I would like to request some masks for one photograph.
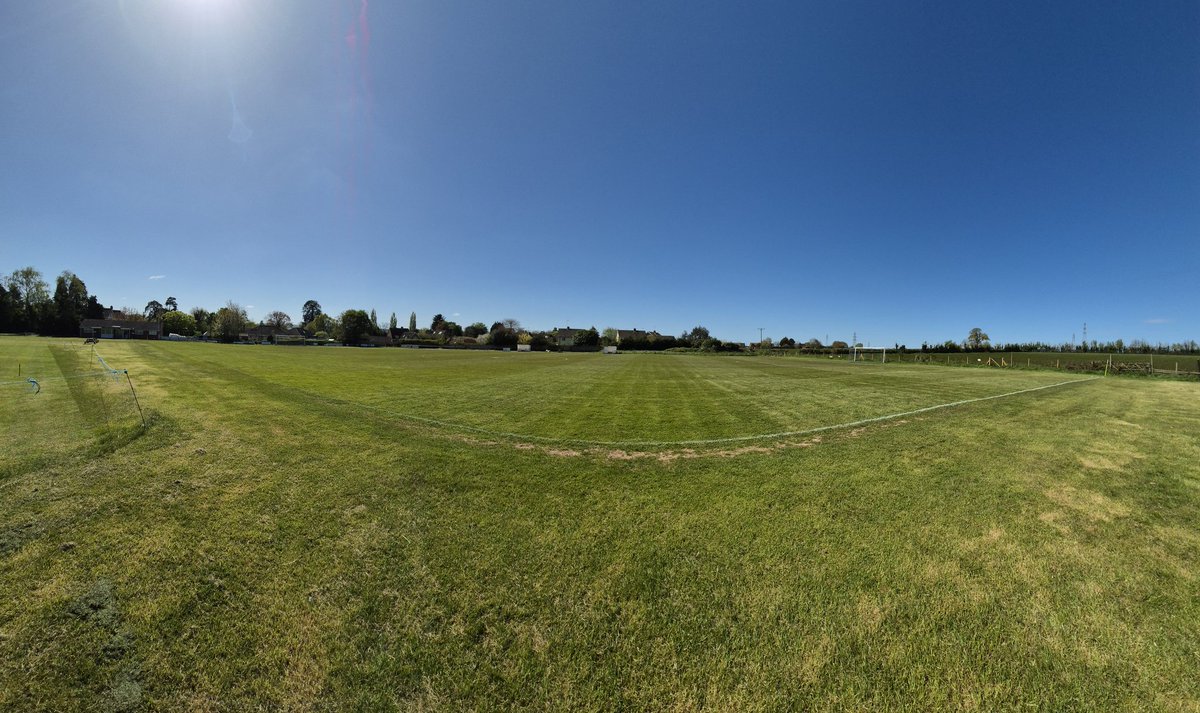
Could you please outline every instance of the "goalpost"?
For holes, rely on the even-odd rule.
[[[878,361],[881,363],[887,363],[887,347],[873,347],[853,346],[851,356],[853,362],[868,361]]]

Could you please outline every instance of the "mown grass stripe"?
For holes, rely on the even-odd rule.
[[[379,411],[396,417],[445,428],[465,431],[496,438],[533,441],[553,444],[601,447],[675,447],[699,445],[715,445],[811,435],[818,433],[849,428],[980,402],[1010,397],[1069,385],[1094,381],[1102,377],[1092,377],[1084,379],[1076,379],[999,394],[960,400],[892,414],[806,429],[771,433],[719,438],[666,441],[606,441],[549,437],[490,430],[397,412],[366,403],[357,403],[361,407]],[[307,392],[317,399],[326,398]],[[351,404],[356,402],[340,402]]]

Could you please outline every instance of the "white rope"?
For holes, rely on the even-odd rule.
[[[372,405],[339,400],[340,403],[360,406],[401,418],[444,428],[471,432],[491,437],[532,441],[555,444],[601,447],[668,447],[702,445],[712,445],[810,435],[827,431],[849,428],[980,402],[1005,398],[1038,391],[1097,380],[1102,377],[1091,377],[1083,379],[1076,379],[994,395],[961,400],[877,417],[801,430],[721,438],[672,441],[597,441],[581,439],[558,438],[497,431],[400,413]]]

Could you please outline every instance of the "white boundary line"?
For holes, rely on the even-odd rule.
[[[377,406],[346,401],[342,403],[360,406],[405,419],[449,429],[471,432],[491,437],[523,440],[554,444],[591,446],[596,447],[663,447],[722,444],[810,435],[827,431],[854,427],[974,403],[993,400],[1075,384],[1090,382],[1103,377],[1092,377],[1083,379],[1076,379],[994,395],[961,400],[892,414],[808,429],[746,436],[675,441],[598,441],[529,435],[491,430],[395,412]]]

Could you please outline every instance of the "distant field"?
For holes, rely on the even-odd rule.
[[[1004,359],[1005,363],[1018,367],[1044,367],[1065,369],[1071,364],[1106,363],[1111,357],[1112,363],[1151,364],[1156,371],[1175,371],[1192,374],[1200,372],[1200,355],[1157,355],[1126,353],[1053,352],[1001,352],[979,353],[923,354],[916,353],[894,354],[889,351],[888,360],[903,363],[922,361],[953,366],[977,365],[991,358],[997,361]],[[869,358],[878,359],[878,355],[870,354]]]
[[[852,364],[837,360],[655,354],[551,354],[242,346],[157,342],[100,343],[103,359],[132,378],[112,378],[73,340],[1,338],[0,348],[0,707],[5,710],[186,709],[662,709],[693,710],[896,709],[1193,710],[1200,706],[1200,593],[1200,382],[1100,378],[1046,370],[955,369],[925,364]],[[143,433],[130,382],[151,424]]]

